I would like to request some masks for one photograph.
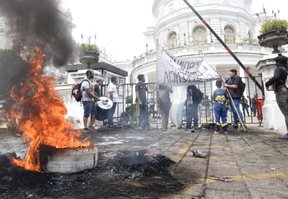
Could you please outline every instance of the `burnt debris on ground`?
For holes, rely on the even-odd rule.
[[[176,163],[165,156],[158,154],[151,153],[147,150],[139,150],[135,151],[127,151],[121,152],[111,160],[108,161],[107,168],[111,169],[111,173],[116,177],[122,180],[133,180],[140,179],[146,176],[161,175],[165,175],[169,176],[169,171],[171,168],[171,166]]]
[[[123,152],[115,156],[112,160],[100,163],[95,169],[79,173],[66,175],[29,172],[11,165],[9,158],[15,154],[8,154],[4,156],[0,156],[0,198],[38,198],[47,197],[58,198],[62,197],[75,198],[99,198],[128,197],[137,196],[142,197],[157,198],[162,195],[173,193],[179,191],[184,188],[184,184],[182,183],[181,179],[177,179],[170,175],[169,171],[174,162],[164,156],[152,154],[144,150],[136,152]],[[119,174],[123,171],[123,175]]]

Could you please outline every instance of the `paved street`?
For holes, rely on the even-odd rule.
[[[165,155],[175,161],[176,165],[171,174],[181,181],[185,186],[182,190],[173,194],[158,196],[161,198],[205,198],[209,199],[224,198],[267,198],[271,199],[276,198],[288,198],[288,141],[278,139],[278,135],[270,131],[266,131],[262,128],[256,127],[250,127],[249,133],[233,133],[227,136],[221,135],[214,135],[211,130],[204,129],[200,130],[193,134],[188,131],[182,130],[170,130],[167,132],[156,130],[142,130],[102,129],[93,135],[93,139],[98,147],[100,155],[99,162],[100,165],[113,157],[120,151],[143,149],[148,149],[152,152]],[[3,132],[0,141],[0,155],[17,150],[25,148],[27,145]],[[209,153],[208,158],[201,158],[193,157],[193,150],[198,150]]]

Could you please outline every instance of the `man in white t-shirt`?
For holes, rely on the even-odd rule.
[[[93,129],[94,128],[93,126],[95,122],[95,118],[96,110],[95,101],[99,100],[99,98],[95,95],[94,90],[94,86],[93,81],[94,75],[93,71],[89,70],[87,70],[86,73],[86,79],[82,81],[81,86],[82,97],[81,101],[83,105],[84,111],[83,124],[84,122],[84,132],[88,132],[89,131],[87,123],[89,117],[91,116],[91,120],[89,126],[89,128]]]
[[[118,86],[116,77],[112,76],[114,77],[111,77],[111,81],[109,85],[108,86],[108,95],[111,100],[112,100],[113,104],[112,108],[109,110],[108,117],[108,127],[114,127],[113,122],[113,116],[115,112],[117,103],[119,102],[118,90],[117,89],[119,85]]]

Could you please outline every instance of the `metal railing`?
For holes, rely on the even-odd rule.
[[[136,99],[135,89],[136,83],[130,84],[123,84],[119,86],[118,90],[119,98],[120,98],[115,115],[115,120],[119,123],[120,116],[123,111],[128,107],[128,111],[132,116],[132,120],[137,123],[138,121],[138,117]],[[204,94],[204,98],[199,106],[198,117],[199,115],[199,124],[205,124],[214,122],[214,103],[212,99],[213,92],[216,88],[215,81],[211,82],[195,83],[195,84],[201,91]],[[252,99],[254,96],[254,94],[262,95],[262,93],[259,89],[249,77],[243,77],[242,79],[246,84],[244,95],[248,102],[249,108],[248,106],[249,117],[247,113],[244,115],[243,113],[245,123],[250,124],[257,124],[258,122],[257,115],[254,115],[254,107],[252,103]],[[150,118],[150,122],[158,127],[160,124],[161,120],[157,103],[157,96],[156,91],[147,95],[148,102],[148,106]],[[148,89],[149,91],[156,90],[157,86],[157,83],[147,83]],[[228,113],[228,122],[232,122],[232,115],[230,111]],[[103,85],[103,93],[107,93],[107,85]],[[185,109],[184,107],[183,116],[183,124],[186,120]],[[262,82],[261,76],[256,76],[257,81]],[[241,104],[241,111],[243,112],[244,108]],[[172,102],[174,100],[171,98]]]

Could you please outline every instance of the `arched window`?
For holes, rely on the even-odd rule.
[[[170,48],[176,48],[177,46],[177,34],[174,30],[173,32],[170,32],[168,36],[168,48],[172,49]]]
[[[207,42],[207,32],[205,28],[206,27],[200,26],[198,26],[194,28],[193,33],[193,43],[196,44],[206,44]]]
[[[227,43],[235,43],[236,41],[236,36],[234,28],[233,28],[230,26],[225,26],[224,31],[224,41]]]

